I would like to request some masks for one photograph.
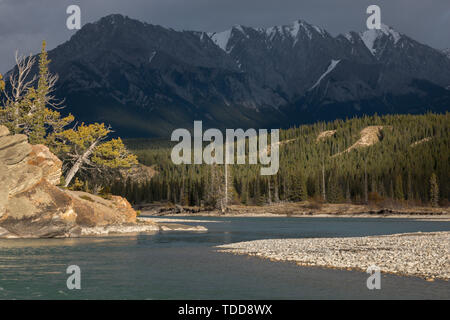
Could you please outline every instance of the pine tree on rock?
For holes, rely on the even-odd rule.
[[[105,141],[111,129],[104,126],[104,124],[97,124],[86,125],[83,123],[78,128],[66,130],[55,135],[55,139],[58,143],[58,153],[70,167],[65,176],[65,186],[67,187],[79,170],[87,167],[94,168],[98,170],[105,168],[115,169],[120,168],[129,168],[137,163],[137,157],[128,151],[120,138]]]

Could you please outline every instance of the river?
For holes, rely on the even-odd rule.
[[[450,231],[450,222],[436,221],[419,221],[404,219],[364,218],[284,218],[260,217],[254,218],[232,217],[186,217],[207,222],[196,222],[191,224],[207,226],[209,232],[162,232],[157,234],[90,238],[58,239],[14,239],[0,240],[0,299],[353,299],[450,299],[450,283],[440,280],[429,282],[419,278],[382,274],[381,290],[368,290],[366,284],[367,274],[362,272],[298,266],[292,263],[274,262],[257,258],[216,252],[215,245],[257,239],[315,237],[341,237],[375,235],[423,231]],[[69,290],[66,285],[67,278],[66,269],[69,265],[78,265],[81,270],[81,290]]]

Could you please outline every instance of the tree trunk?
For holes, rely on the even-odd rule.
[[[277,176],[275,176],[274,183],[274,200],[275,202],[279,202],[279,191],[278,187],[279,188]]]
[[[368,202],[368,182],[367,171],[367,167],[366,158],[364,158],[364,201],[366,205]]]
[[[323,201],[326,202],[326,191],[325,178],[325,174],[324,161],[322,161],[322,191]]]
[[[228,205],[228,166],[226,162],[225,161],[224,167],[225,185],[224,196],[222,204],[223,204],[221,210],[223,214],[227,209]]]
[[[68,187],[68,186],[76,174],[92,153],[99,141],[100,140],[96,140],[77,160],[73,166],[71,168],[65,178],[65,182],[64,187]]]

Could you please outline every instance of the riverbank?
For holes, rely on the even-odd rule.
[[[379,236],[333,238],[276,239],[248,241],[218,246],[220,252],[249,255],[279,261],[288,261],[297,263],[297,265],[366,271],[369,266],[374,265],[378,266],[382,272],[387,273],[420,277],[430,280],[439,279],[450,280],[450,262],[449,258],[450,242],[450,232],[445,232],[412,233]]]
[[[278,217],[282,216],[291,217],[322,217],[327,218],[332,217],[373,218],[407,218],[433,220],[450,221],[450,208],[444,208],[423,207],[415,206],[387,206],[344,204],[328,204],[312,203],[307,201],[295,203],[277,203],[261,206],[253,206],[231,205],[225,213],[217,210],[208,210],[197,207],[185,207],[163,204],[151,204],[136,206],[136,209],[141,210],[143,215],[152,216],[168,216],[173,217],[196,216],[201,217],[222,216],[245,217]]]

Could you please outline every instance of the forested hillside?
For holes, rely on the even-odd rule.
[[[228,165],[229,186],[227,203],[262,205],[271,202],[313,200],[333,203],[346,202],[360,203],[388,201],[416,205],[447,205],[450,192],[450,142],[449,137],[450,113],[439,115],[430,113],[425,115],[404,115],[374,116],[307,125],[280,131],[280,168],[276,176],[260,176],[259,165]],[[144,165],[152,166],[158,172],[150,181],[138,183],[129,179],[125,182],[117,180],[111,186],[111,193],[126,196],[132,203],[143,203],[155,201],[168,201],[176,204],[218,206],[223,202],[225,191],[224,165],[173,165],[170,158],[171,146],[162,141],[142,140],[130,140],[126,143]]]

